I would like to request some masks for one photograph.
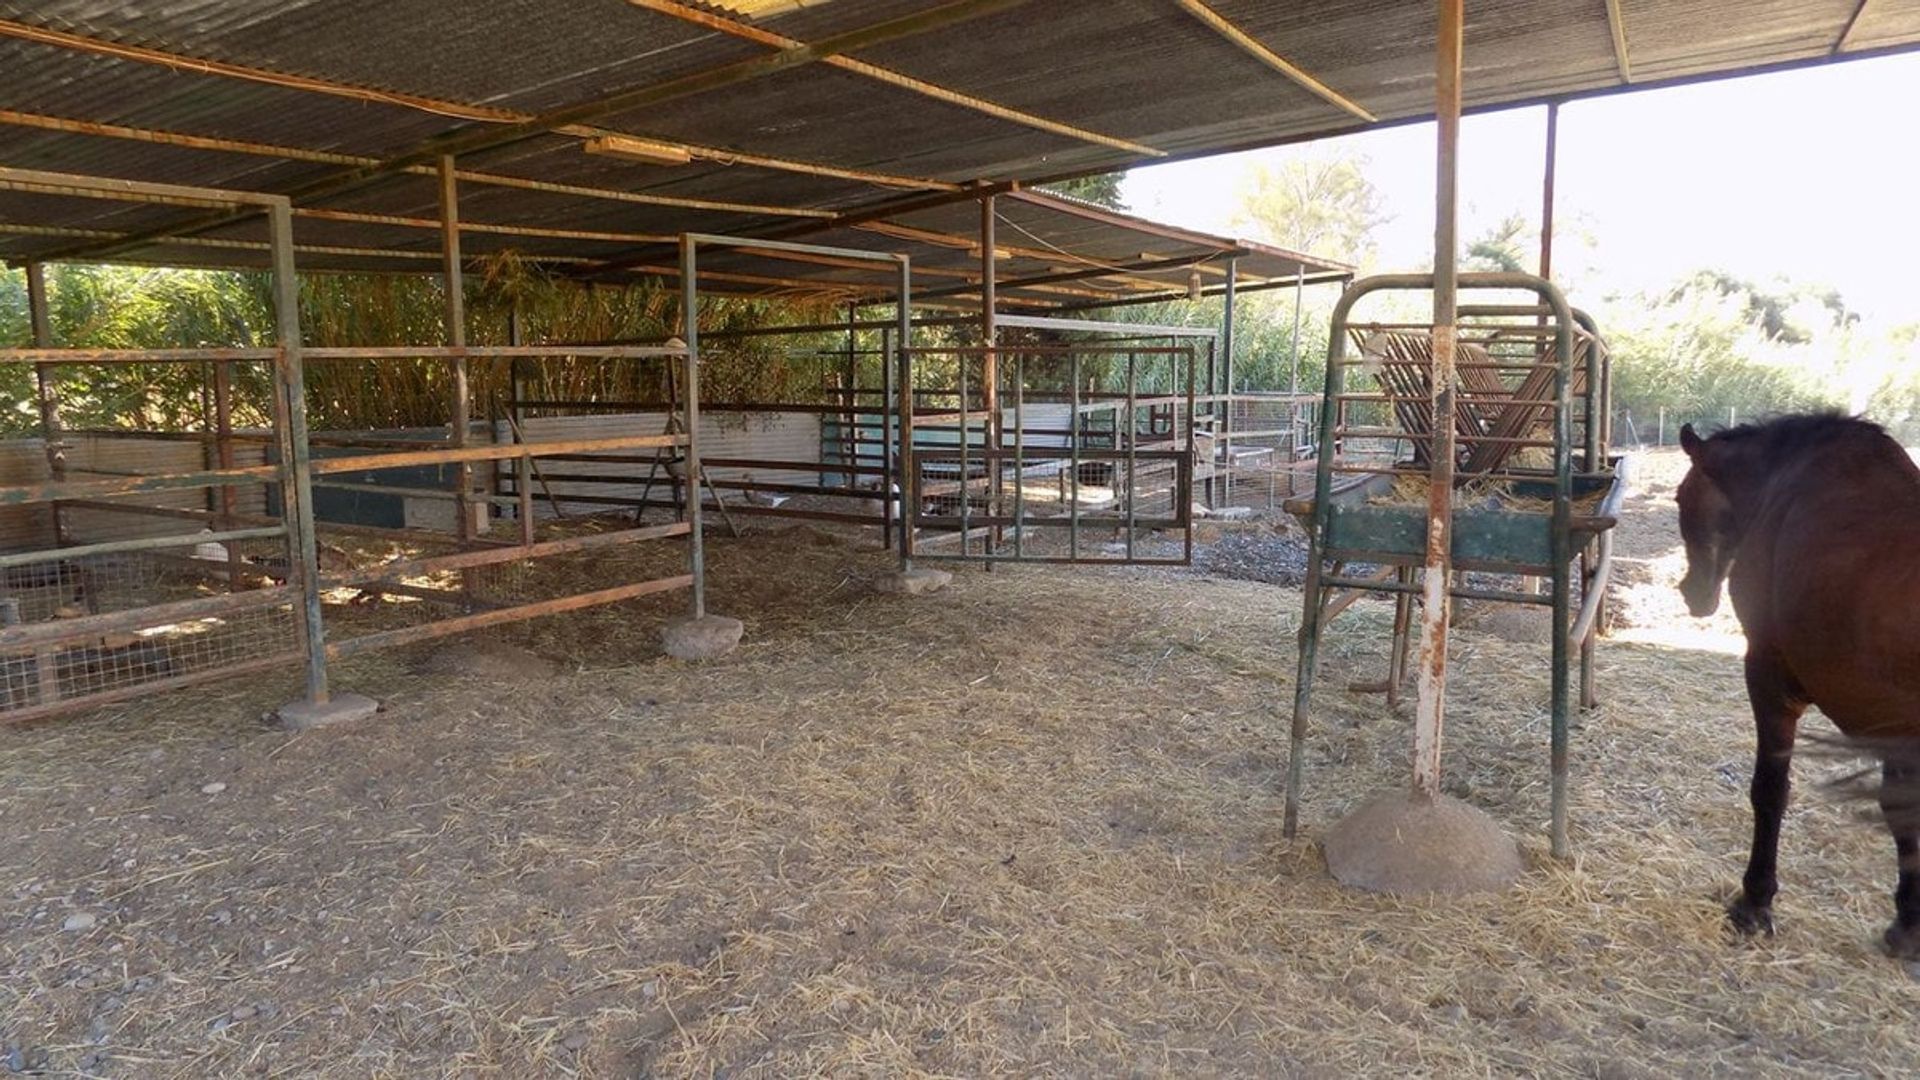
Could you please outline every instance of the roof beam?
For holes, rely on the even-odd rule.
[[[1845,51],[1846,47],[1870,1],[1871,0],[1857,0],[1853,10],[1831,48],[1830,55],[1838,55]]]
[[[1094,132],[1014,109],[841,54],[824,58],[827,65],[937,100],[999,119],[1063,137],[1147,157],[1165,157],[1165,152],[1144,144]],[[800,41],[672,0],[629,0],[634,6],[780,50],[805,47]]]
[[[520,125],[538,121],[537,114],[359,86],[117,43],[0,19],[0,35],[54,47],[191,72],[419,111],[475,123]],[[957,185],[928,179],[837,167],[825,164],[648,138],[686,151],[691,157],[726,164],[744,164],[772,170],[823,176],[901,189],[957,190]],[[555,133],[586,140],[607,135],[645,135],[571,124],[555,126]]]
[[[0,124],[65,133],[96,136],[277,159],[354,167],[377,166],[380,159],[364,156],[79,120],[0,108]],[[456,177],[465,182],[630,203],[729,213],[821,219],[835,217],[832,211],[772,205],[660,195],[544,181],[461,169]],[[413,166],[401,171],[422,176],[438,175],[432,166]]]
[[[281,194],[295,201],[307,201],[354,190],[382,177],[446,157],[500,148],[608,114],[656,105],[753,81],[822,60],[829,56],[917,36],[1016,6],[1027,0],[950,0],[942,5],[850,31],[807,46],[738,61],[653,84],[556,109],[527,121],[489,128],[465,129],[426,140],[408,151],[370,166],[352,168]],[[127,238],[134,243],[159,235],[193,234],[237,219],[237,214],[220,212]],[[77,259],[111,252],[114,248],[87,246],[49,256],[64,259]]]
[[[1377,116],[1347,97],[1329,87],[1307,72],[1283,58],[1200,0],[1174,0],[1182,9],[1248,54],[1320,98],[1368,123],[1377,123]]]
[[[1605,0],[1606,18],[1612,42],[1613,53],[1620,81],[1624,84],[1633,82],[1623,14],[1621,10],[1620,0]]]
[[[295,244],[294,251],[298,254],[433,261],[441,259],[440,250],[417,250],[329,245]],[[50,226],[25,225],[0,222],[0,235],[44,236],[107,242],[123,242],[129,239],[129,234],[103,230]],[[272,248],[268,242],[239,239],[195,236],[191,237],[159,237],[141,242],[161,245],[268,252]],[[531,262],[577,264],[591,264],[598,260],[575,256],[557,256],[526,253],[521,256]],[[34,261],[56,261],[37,257]],[[439,224],[435,221],[431,226],[438,230]]]
[[[979,238],[901,225],[884,221],[878,221],[850,226],[857,230],[961,251],[976,252],[979,248]],[[1129,276],[1095,259],[1063,250],[1051,250],[996,243],[996,251],[1005,252],[1008,256],[1053,264],[1064,260],[1085,267],[1109,270],[1108,277],[1118,281],[1129,281],[1157,288],[1164,288],[1164,283]]]
[[[475,222],[462,219],[457,224],[462,233],[503,235],[520,237],[622,243],[656,243],[675,242],[678,235],[595,231]],[[436,219],[317,208],[293,208],[294,216],[308,219],[439,231],[443,224]]]

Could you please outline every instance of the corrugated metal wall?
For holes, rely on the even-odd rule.
[[[821,458],[822,432],[820,415],[809,413],[771,412],[767,413],[706,413],[701,416],[698,438],[702,458],[749,458],[814,462]],[[530,442],[661,434],[666,427],[665,413],[632,413],[607,415],[535,418],[522,422],[522,431]],[[547,461],[541,467],[548,475],[602,475],[621,478],[622,483],[558,482],[551,485],[564,504],[567,494],[636,498],[650,466],[627,462]],[[708,467],[707,474],[713,480],[756,480],[772,483],[813,485],[819,483],[821,472],[809,471]],[[500,441],[510,441],[512,434],[503,420],[495,436]],[[666,498],[664,471],[653,498]],[[512,476],[513,462],[501,462],[503,473]],[[613,456],[638,456],[648,451],[622,451]],[[542,497],[540,513],[545,514],[544,489],[536,487],[536,494]]]
[[[202,444],[193,441],[68,435],[68,477],[73,480],[122,475],[197,471],[209,467]],[[207,527],[204,523],[183,519],[144,516],[70,508],[62,513],[71,541],[78,543],[193,533]],[[134,505],[201,510],[209,508],[207,489],[196,488],[117,498],[113,501]],[[268,511],[263,485],[237,485],[235,507],[237,513],[261,515]],[[266,445],[255,442],[234,443],[235,466],[244,467],[266,464]]]

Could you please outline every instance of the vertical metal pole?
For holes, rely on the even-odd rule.
[[[1292,350],[1294,372],[1286,381],[1286,395],[1291,396],[1300,396],[1300,304],[1305,301],[1308,290],[1308,267],[1302,265],[1298,271],[1294,271],[1294,342]]]
[[[959,479],[961,528],[959,549],[962,559],[967,555],[970,526],[970,464],[968,451],[970,420],[968,405],[967,355],[963,351],[957,358],[957,379],[959,418]],[[987,545],[983,545],[983,554],[987,551]]]
[[[1080,449],[1080,354],[1077,349],[1069,353],[1070,409],[1068,425],[1069,452],[1071,473],[1070,480],[1069,527],[1070,558],[1078,558],[1079,519]]]
[[[880,484],[883,524],[883,549],[893,548],[893,531],[898,525],[892,491],[899,483],[897,458],[895,453],[897,394],[896,366],[891,344],[893,331],[887,327],[881,327],[880,364],[882,379],[882,392],[879,410],[881,441],[882,474]],[[859,461],[859,424],[856,414],[854,460]]]
[[[225,470],[235,467],[231,419],[232,405],[231,362],[215,361],[213,365],[216,466]],[[217,505],[220,512],[220,528],[224,531],[234,528],[232,518],[238,490],[228,483],[217,490]],[[223,546],[227,553],[228,590],[238,592],[242,584],[242,559],[237,544],[229,543]]]
[[[1237,276],[1237,258],[1229,258],[1226,265],[1226,276],[1223,297],[1223,312],[1220,346],[1223,357],[1223,418],[1221,426],[1221,460],[1226,463],[1226,504],[1233,505],[1234,459],[1232,448],[1232,437],[1236,358],[1235,351],[1236,337],[1235,332]]]
[[[1126,399],[1124,413],[1126,418],[1125,439],[1127,481],[1125,555],[1130,562],[1134,556],[1136,509],[1135,502],[1138,489],[1136,480],[1137,400],[1137,354],[1129,350],[1127,357]]]
[[[303,364],[290,204],[281,200],[269,208],[278,357],[274,366],[276,427],[281,455],[283,519],[292,533],[289,580],[301,592],[303,617],[300,636],[307,663],[307,699],[317,705],[328,701],[324,624],[318,586],[316,523],[313,510]]]
[[[454,157],[444,154],[439,160],[439,191],[443,252],[443,284],[445,295],[445,332],[448,344],[460,350],[467,344],[466,334],[457,184]],[[470,409],[467,358],[458,354],[449,361],[450,446],[458,449],[467,445],[470,425]],[[473,518],[470,505],[471,465],[462,461],[454,466],[456,535],[463,547],[473,538]],[[471,570],[462,573],[463,587],[470,599],[477,577]]]
[[[1024,492],[1025,481],[1024,458],[1024,395],[1025,391],[1024,368],[1025,352],[1015,354],[1014,383],[1014,431],[1013,452],[1014,456],[1015,518],[1014,550],[1016,560],[1023,555],[1024,536],[1026,526]]]
[[[899,268],[896,341],[898,370],[896,378],[898,413],[898,449],[900,501],[899,525],[900,533],[901,567],[903,571],[911,571],[914,548],[913,523],[917,516],[918,498],[918,470],[914,455],[914,402],[911,342],[911,262],[906,256],[900,256]],[[889,359],[883,355],[883,364]]]
[[[1464,13],[1464,0],[1439,0],[1436,119],[1438,129],[1436,191],[1435,266],[1433,297],[1430,475],[1424,567],[1424,601],[1419,658],[1413,773],[1415,794],[1429,799],[1439,794],[1450,603],[1451,553],[1451,500],[1454,477],[1455,431],[1455,359],[1457,307],[1456,211]]]
[[[983,345],[981,383],[986,421],[985,441],[989,452],[983,457],[989,479],[987,505],[989,516],[996,517],[1000,514],[1001,494],[1001,474],[999,460],[995,453],[1001,448],[1002,432],[998,395],[996,243],[997,239],[995,197],[989,194],[980,200],[981,284],[981,340]],[[1000,526],[993,526],[982,550],[990,556],[994,553],[1001,538]],[[964,555],[966,541],[963,528],[962,551]]]
[[[36,363],[35,370],[41,430],[51,480],[58,482],[66,479],[66,453],[58,411],[57,368],[53,364]],[[48,296],[42,264],[29,262],[25,267],[30,324],[33,344],[38,348],[54,348]],[[66,537],[60,505],[57,500],[49,505],[57,544],[65,544]]]
[[[698,388],[699,346],[698,335],[697,243],[692,236],[683,233],[680,244],[680,266],[683,312],[684,367],[686,384],[685,405],[686,473],[688,480],[688,496],[685,502],[684,519],[689,525],[689,557],[692,580],[692,614],[697,619],[705,616],[705,566],[702,527],[702,493],[698,482],[702,474],[698,453],[696,432],[699,421]]]
[[[1547,106],[1545,148],[1544,154],[1541,233],[1540,238],[1539,277],[1552,280],[1552,251],[1553,247],[1555,199],[1555,183],[1557,168],[1557,149],[1559,101],[1550,101]]]
[[[520,537],[523,545],[532,545],[535,541],[532,481],[532,459],[530,454],[523,454],[516,462],[516,515],[520,521]],[[509,418],[513,437],[524,445],[524,413],[523,360],[515,356],[509,363]],[[508,331],[509,345],[523,345],[524,335],[523,318],[517,306],[509,314]]]
[[[1574,327],[1563,303],[1557,314],[1555,400],[1555,486],[1550,554],[1553,561],[1552,601],[1550,776],[1550,854],[1564,858],[1568,853],[1568,783],[1569,777],[1571,581],[1573,572],[1572,527],[1572,403]]]

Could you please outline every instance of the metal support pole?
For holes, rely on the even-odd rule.
[[[686,385],[685,403],[686,421],[686,468],[689,481],[684,517],[689,526],[689,556],[692,581],[692,615],[701,619],[706,613],[704,572],[705,566],[702,525],[702,495],[699,485],[702,469],[698,453],[696,431],[699,422],[698,381],[699,346],[698,336],[697,242],[692,236],[683,235],[681,239],[680,266],[683,312],[682,336],[686,347],[684,362]]]
[[[445,332],[449,344],[459,349],[467,344],[466,334],[457,182],[454,157],[443,154],[439,161],[439,192],[443,253],[443,280],[445,296]],[[458,355],[449,361],[450,385],[450,446],[459,448],[467,446],[470,426],[470,401],[467,359]],[[463,462],[454,465],[456,536],[464,547],[472,539],[473,521],[469,496],[471,488],[471,465]],[[471,572],[464,572],[463,588],[471,595],[476,576]]]
[[[58,482],[66,479],[66,452],[58,411],[57,368],[52,364],[36,363],[35,368],[41,431],[51,479]],[[25,268],[32,341],[37,348],[54,348],[49,301],[42,264],[29,262]],[[60,507],[57,501],[50,506],[56,543],[65,544],[66,538]]]
[[[1298,410],[1300,363],[1300,342],[1304,285],[1304,265],[1296,272],[1292,334],[1290,351],[1291,359],[1291,372],[1289,385],[1290,455],[1297,456],[1300,444],[1300,428]]]
[[[1015,494],[1014,499],[1014,517],[1015,521],[1014,550],[1016,560],[1023,555],[1026,524],[1024,490],[1025,483],[1024,441],[1024,395],[1025,391],[1024,368],[1025,352],[1015,354],[1013,391],[1014,397],[1014,436],[1013,441]]]
[[[1234,458],[1232,451],[1232,412],[1235,392],[1236,344],[1235,326],[1236,316],[1237,258],[1227,260],[1223,300],[1223,311],[1220,347],[1223,357],[1223,410],[1220,430],[1221,460],[1226,463],[1226,503],[1233,505]]]
[[[996,453],[1002,444],[1002,427],[998,403],[996,241],[996,208],[994,195],[987,195],[980,200],[981,292],[982,389],[986,447]],[[989,516],[997,518],[1001,511],[1001,472],[999,458],[991,452],[984,457],[989,479],[987,504]],[[988,556],[996,552],[1002,529],[995,525],[983,547]],[[966,541],[963,528],[962,549],[964,555]],[[966,437],[963,424],[962,436],[963,446]]]
[[[223,470],[235,468],[231,418],[232,407],[231,362],[215,361],[212,366],[214,387],[215,467]],[[238,491],[231,483],[218,488],[216,494],[219,530],[226,531],[234,528],[233,514]],[[243,566],[240,551],[235,545],[226,544],[228,582],[229,590],[236,592],[241,590]]]
[[[879,413],[880,417],[882,469],[881,484],[883,531],[883,549],[893,548],[895,527],[904,527],[896,518],[896,508],[892,493],[894,489],[902,486],[898,473],[903,462],[910,468],[910,455],[896,455],[895,448],[897,429],[896,413],[899,408],[897,369],[892,348],[892,330],[888,327],[881,327],[880,365],[882,376],[882,395]],[[860,429],[856,413],[854,437],[854,462],[859,463],[859,441]]]
[[[1457,333],[1457,263],[1456,230],[1458,160],[1464,15],[1464,0],[1440,0],[1436,91],[1437,147],[1435,252],[1432,347],[1430,474],[1424,566],[1424,601],[1419,652],[1413,772],[1415,795],[1433,799],[1439,792],[1450,605],[1451,551],[1451,512],[1455,448],[1455,352]]]
[[[1553,247],[1558,124],[1560,102],[1552,101],[1547,104],[1546,135],[1543,173],[1542,218],[1540,240],[1539,277],[1552,280],[1552,251]]]
[[[896,340],[898,370],[896,381],[899,415],[898,430],[899,442],[896,460],[899,464],[900,509],[898,514],[902,571],[911,571],[914,548],[913,521],[916,515],[912,509],[918,506],[918,476],[913,454],[914,436],[914,397],[911,356],[911,264],[907,258],[901,256],[899,270]]]
[[[1080,445],[1081,425],[1080,354],[1077,350],[1069,354],[1070,406],[1068,430],[1070,465],[1070,486],[1069,523],[1070,557],[1077,558],[1079,553],[1079,492],[1081,474]]]
[[[292,540],[289,562],[289,583],[299,589],[302,599],[301,644],[306,655],[308,702],[321,705],[329,701],[324,624],[319,593],[316,524],[313,509],[301,336],[298,309],[298,282],[295,269],[291,206],[283,201],[269,208],[276,331],[279,354],[274,364],[276,428],[281,457],[282,513]]]
[[[516,514],[520,521],[520,537],[523,545],[532,545],[535,541],[533,501],[532,457],[529,453],[515,460]],[[514,439],[524,444],[524,388],[523,362],[519,357],[509,361],[509,387],[508,420]],[[517,347],[524,343],[523,318],[517,306],[509,313],[508,330],[509,344]]]

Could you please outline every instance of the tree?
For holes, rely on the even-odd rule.
[[[1373,251],[1372,230],[1388,218],[1382,213],[1380,195],[1365,175],[1365,158],[1350,156],[1319,158],[1291,157],[1274,166],[1263,163],[1252,166],[1240,190],[1241,209],[1234,223],[1253,226],[1262,237],[1293,250],[1356,263]]]
[[[1470,271],[1531,272],[1534,263],[1527,246],[1532,227],[1523,215],[1516,213],[1509,215],[1467,246],[1461,269]]]
[[[1117,211],[1125,211],[1127,207],[1121,196],[1121,184],[1125,176],[1125,170],[1078,178],[1040,186],[1040,190],[1077,199]]]

